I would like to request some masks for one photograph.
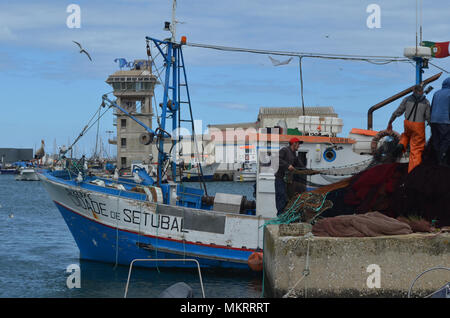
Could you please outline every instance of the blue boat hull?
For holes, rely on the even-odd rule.
[[[19,173],[18,170],[12,169],[0,169],[0,174],[17,174]]]
[[[220,268],[249,269],[247,261],[253,251],[249,250],[206,245],[204,244],[190,243],[164,238],[140,235],[134,232],[117,229],[89,219],[55,201],[56,205],[69,228],[79,248],[81,259],[105,262],[124,265],[129,265],[133,259],[197,259],[203,268]],[[137,263],[136,266],[149,267],[196,267],[194,262],[145,262]]]

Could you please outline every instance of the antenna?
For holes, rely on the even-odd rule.
[[[162,30],[169,31],[170,31],[172,35],[171,38],[171,42],[174,43],[175,43],[176,37],[176,26],[178,23],[183,24],[186,22],[181,22],[176,20],[176,9],[177,1],[175,0],[173,0],[172,11],[172,21],[170,22],[166,21],[164,24],[164,29]]]
[[[416,26],[415,24],[416,30],[416,53],[417,55],[418,47],[418,1],[420,0],[416,0]]]
[[[175,19],[176,13],[176,0],[173,0],[172,11],[172,21],[171,30],[172,36],[171,41],[174,42],[175,42],[176,34],[176,23],[177,23]]]
[[[420,21],[419,19],[420,23],[420,45],[422,45],[422,25],[423,9],[423,0],[420,0]]]

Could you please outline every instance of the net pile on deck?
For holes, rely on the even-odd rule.
[[[288,203],[283,214],[271,223],[307,222],[314,224],[319,218],[327,218],[345,215],[362,214],[377,211],[391,218],[403,218],[403,222],[412,218],[422,219],[437,227],[450,226],[450,168],[437,165],[431,146],[427,145],[423,155],[423,162],[408,174],[408,164],[395,162],[393,157],[380,161],[380,157],[374,159],[367,169],[349,178],[336,183],[321,187],[313,191],[294,195]]]

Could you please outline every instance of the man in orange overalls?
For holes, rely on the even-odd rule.
[[[408,169],[408,173],[412,171],[417,166],[422,162],[422,154],[425,147],[426,140],[425,135],[425,121],[430,124],[430,103],[423,94],[423,87],[420,85],[416,85],[413,90],[413,94],[405,98],[397,109],[392,115],[388,124],[387,130],[391,132],[393,120],[405,113],[404,130],[399,142],[399,146],[404,153],[408,144],[410,145],[410,153]]]

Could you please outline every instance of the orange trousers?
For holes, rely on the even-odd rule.
[[[399,143],[403,145],[405,151],[409,142],[410,146],[410,152],[408,169],[408,173],[410,172],[417,166],[422,162],[422,154],[424,150],[426,141],[425,134],[425,122],[415,122],[404,120],[404,131],[401,136]]]

